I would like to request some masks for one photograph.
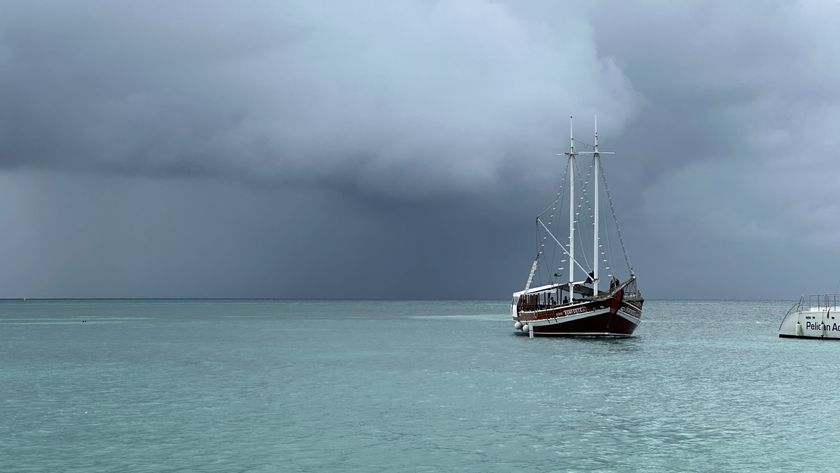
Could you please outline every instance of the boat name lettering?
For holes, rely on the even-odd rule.
[[[570,309],[564,311],[563,314],[566,315],[571,315],[576,314],[583,313],[588,311],[588,309],[581,307],[578,308]]]
[[[835,323],[830,325],[828,324],[818,323],[806,321],[806,330],[821,330],[840,331],[840,325]]]

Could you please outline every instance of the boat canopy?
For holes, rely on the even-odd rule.
[[[570,283],[556,283],[554,284],[544,285],[513,293],[514,298],[518,297],[524,294],[531,294],[558,289],[567,289]],[[574,282],[575,292],[585,296],[591,296],[593,293],[592,288],[582,285],[591,282],[591,280],[586,280]]]

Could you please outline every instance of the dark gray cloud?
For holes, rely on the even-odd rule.
[[[523,283],[533,250],[533,217],[550,199],[562,166],[554,154],[565,147],[568,114],[579,115],[578,135],[587,140],[591,116],[598,111],[605,145],[620,152],[606,164],[629,249],[644,289],[650,297],[795,297],[798,293],[834,289],[838,281],[829,263],[838,257],[840,234],[835,202],[838,102],[837,6],[831,3],[767,2],[760,7],[722,2],[634,2],[468,2],[251,2],[246,6],[215,2],[0,1],[0,38],[0,212],[6,231],[0,246],[8,261],[0,279],[5,296],[503,297]]]
[[[10,118],[4,126],[6,164],[57,166],[159,175],[235,175],[249,181],[320,183],[326,181],[356,184],[388,194],[425,194],[468,188],[472,191],[500,180],[500,170],[524,156],[550,158],[556,135],[570,109],[590,113],[598,107],[615,109],[605,126],[615,128],[632,114],[633,98],[625,78],[609,59],[598,57],[591,34],[582,22],[566,31],[524,22],[500,4],[483,1],[456,2],[332,2],[315,6],[310,2],[256,2],[241,10],[219,2],[155,2],[131,6],[112,1],[10,3],[3,17],[4,107]]]
[[[598,47],[606,54],[612,54],[642,99],[637,120],[622,133],[629,149],[646,150],[641,181],[644,188],[637,217],[646,225],[630,234],[646,234],[661,242],[659,246],[641,245],[652,273],[664,274],[670,266],[678,277],[660,284],[665,293],[686,294],[697,287],[701,298],[709,293],[725,297],[795,297],[798,292],[835,291],[840,280],[827,263],[837,258],[840,226],[836,225],[831,183],[840,170],[833,157],[840,144],[831,131],[839,117],[836,84],[840,52],[830,45],[837,40],[837,32],[828,25],[839,9],[832,3],[779,2],[766,3],[760,10],[728,3],[658,4],[655,8],[625,9],[617,13],[630,22],[644,21],[647,27],[632,41],[619,41],[616,30],[606,28]]]

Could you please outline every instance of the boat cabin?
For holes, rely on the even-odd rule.
[[[574,290],[574,294],[570,299],[569,294],[569,283],[554,284],[532,288],[528,290],[518,292],[514,294],[513,303],[519,311],[533,311],[547,309],[565,305],[594,300],[591,284],[591,280],[577,282],[573,284]],[[609,294],[620,285],[617,279],[613,279],[610,284],[610,292],[599,291],[597,295],[602,296]]]

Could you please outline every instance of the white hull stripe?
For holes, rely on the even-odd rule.
[[[632,323],[633,323],[638,326],[641,322],[641,319],[634,316],[620,309],[617,313],[618,315]]]
[[[534,335],[537,336],[568,336],[591,337],[605,337],[628,338],[633,335],[625,333],[605,332],[538,332],[540,333],[535,332]],[[528,335],[523,333],[520,335]]]
[[[551,308],[547,309],[542,309],[535,311],[533,311],[534,314],[538,314],[549,313],[557,311],[557,309],[555,308]],[[571,306],[565,309],[564,310],[564,311],[572,309],[578,309],[586,307],[585,303],[580,305],[572,306]]]
[[[556,317],[547,319],[543,319],[531,321],[523,321],[523,322],[533,326],[556,325],[570,322],[582,319],[605,314],[609,312],[610,308],[605,308],[599,310],[566,316]]]
[[[640,312],[642,311],[642,308],[626,300],[624,300],[623,303],[631,307]]]

